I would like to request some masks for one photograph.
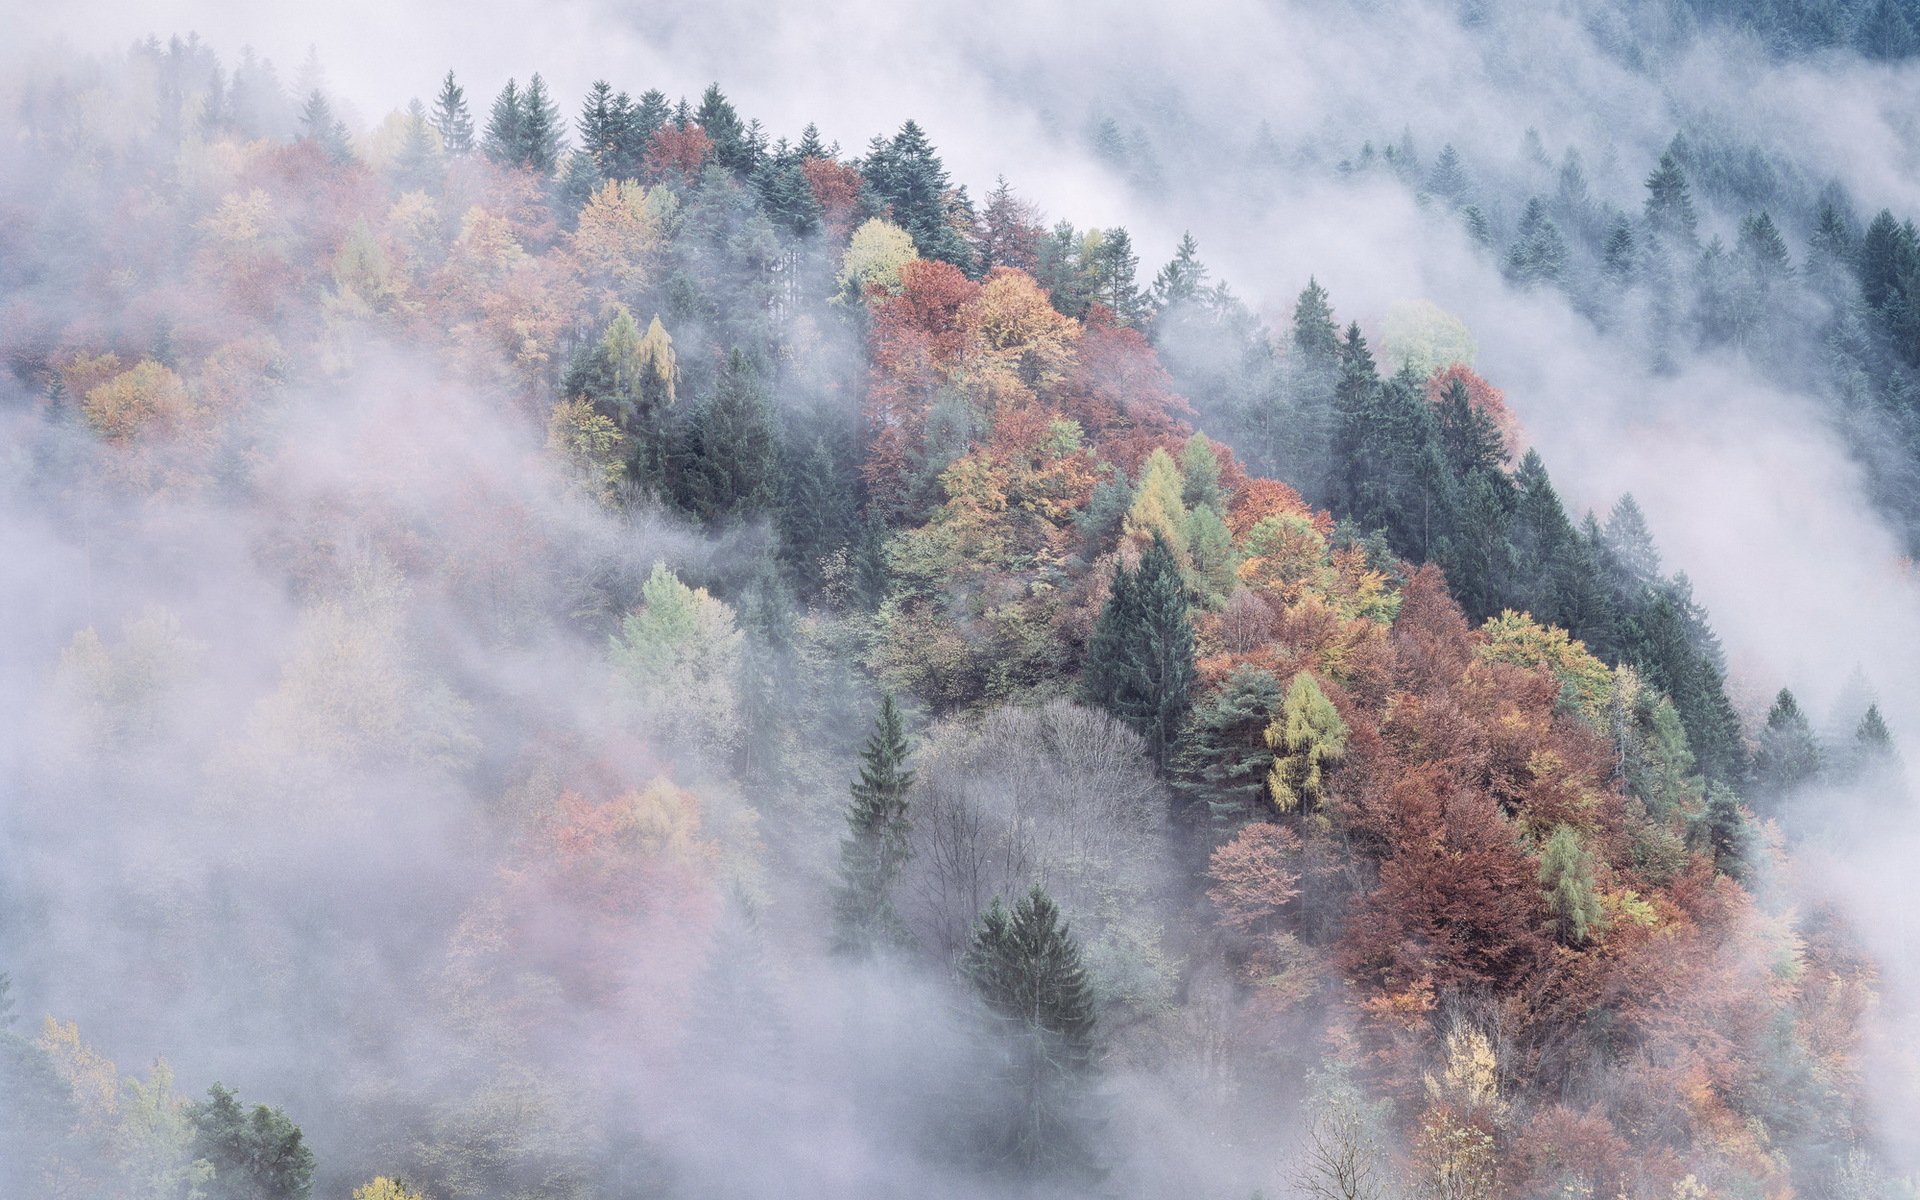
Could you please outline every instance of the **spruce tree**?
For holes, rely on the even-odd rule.
[[[1538,880],[1546,891],[1548,907],[1553,916],[1555,936],[1565,945],[1577,947],[1586,943],[1601,931],[1604,915],[1595,889],[1592,860],[1577,831],[1569,825],[1559,825],[1541,850]]]
[[[685,431],[676,466],[676,489],[684,508],[708,521],[751,518],[770,510],[781,493],[778,434],[771,406],[754,361],[737,348],[729,353],[711,395]]]
[[[925,133],[915,121],[909,119],[891,140],[875,138],[860,166],[864,180],[879,200],[890,206],[893,221],[908,232],[922,256],[944,261],[968,270],[973,266],[973,251],[950,222],[946,200],[949,184],[946,170]]]
[[[437,180],[439,155],[426,111],[417,99],[410,102],[407,112],[404,141],[395,159],[395,174],[402,188],[409,190],[430,190]]]
[[[1658,166],[1645,182],[1648,193],[1645,203],[1645,214],[1648,225],[1658,237],[1690,246],[1696,239],[1697,217],[1692,202],[1686,177],[1673,150],[1669,149],[1663,154]]]
[[[302,1132],[282,1111],[257,1104],[250,1112],[243,1108],[233,1091],[216,1083],[209,1088],[207,1100],[189,1104],[184,1112],[193,1130],[192,1157],[212,1164],[215,1173],[206,1194],[210,1200],[307,1200],[311,1193],[315,1161],[312,1151],[304,1143]]]
[[[309,93],[300,117],[301,139],[319,146],[331,161],[338,165],[352,161],[350,136],[344,122],[336,117],[324,93],[317,89]]]
[[[1279,682],[1271,672],[1244,664],[1236,667],[1220,688],[1195,709],[1175,757],[1175,791],[1190,803],[1204,805],[1203,813],[1216,823],[1230,826],[1254,818],[1264,810],[1268,775],[1275,757],[1266,740],[1266,731],[1282,708],[1282,694]]]
[[[494,100],[482,143],[482,151],[491,162],[503,167],[519,166],[524,160],[526,115],[524,102],[516,81],[510,78]]]
[[[1185,585],[1178,563],[1165,538],[1156,532],[1135,570],[1117,564],[1110,593],[1092,631],[1081,694],[1089,702],[1105,709],[1142,736],[1155,766],[1165,769],[1189,709],[1195,674],[1193,630],[1189,619]]]
[[[704,91],[694,119],[713,142],[713,156],[716,163],[738,175],[745,176],[751,173],[755,165],[754,149],[747,135],[747,131],[734,107],[715,82]]]
[[[908,795],[915,775],[904,767],[910,748],[899,712],[890,694],[883,697],[877,722],[865,745],[847,813],[848,833],[841,843],[839,878],[833,897],[834,945],[838,952],[859,957],[906,944],[908,936],[893,905],[890,890],[911,853],[908,841],[910,830]]]
[[[454,73],[450,69],[443,81],[432,115],[432,125],[440,137],[442,150],[449,156],[460,157],[471,153],[474,148],[474,127],[463,89],[457,84]]]
[[[1042,1172],[1088,1167],[1089,1096],[1096,1057],[1094,997],[1078,945],[1051,898],[1036,885],[1008,911],[997,897],[982,917],[960,966],[1009,1045],[1005,1081],[1011,1093],[1009,1110],[989,1140],[989,1154],[1025,1169]]]
[[[1770,709],[1766,724],[1760,733],[1753,761],[1754,793],[1757,799],[1777,809],[1797,791],[1817,778],[1821,769],[1821,751],[1809,723],[1790,690],[1782,688]]]
[[[564,140],[564,124],[558,104],[552,100],[539,73],[532,76],[522,99],[521,164],[530,168],[543,179],[553,175],[559,163]]]
[[[1456,208],[1467,202],[1470,186],[1461,159],[1451,143],[1445,145],[1435,161],[1426,181],[1426,190],[1451,208]]]

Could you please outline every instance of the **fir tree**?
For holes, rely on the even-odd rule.
[[[410,102],[407,112],[404,140],[395,160],[395,174],[403,189],[424,191],[433,187],[438,176],[439,152],[435,144],[433,131],[425,109],[417,99]]]
[[[250,1112],[241,1107],[234,1092],[216,1083],[209,1088],[207,1100],[188,1105],[185,1113],[193,1129],[192,1157],[208,1162],[215,1170],[207,1195],[210,1200],[306,1200],[311,1193],[315,1159],[300,1130],[282,1111],[257,1104]]]
[[[694,417],[678,456],[677,489],[682,506],[709,522],[756,517],[771,509],[780,494],[781,482],[778,476],[778,435],[771,407],[757,369],[747,354],[737,349],[729,353],[711,396]]]
[[[494,100],[482,143],[482,151],[491,162],[503,167],[514,167],[524,162],[526,139],[526,114],[524,101],[516,82],[510,78]]]
[[[734,107],[715,82],[706,89],[694,117],[695,121],[713,142],[713,160],[726,169],[744,177],[752,172],[755,166],[755,152],[744,125]]]
[[[890,206],[893,221],[908,232],[922,256],[952,263],[966,271],[973,266],[973,252],[950,221],[946,201],[949,184],[947,173],[926,134],[914,120],[908,120],[891,140],[876,138],[860,165],[863,177],[878,199]]]
[[[563,122],[559,107],[550,97],[540,73],[532,76],[522,99],[521,152],[519,161],[544,179],[552,175],[558,166],[564,142]]]
[[[352,161],[350,136],[344,122],[336,117],[324,93],[317,89],[309,93],[300,117],[301,139],[319,146],[331,161],[338,165]]]
[[[454,73],[450,69],[443,81],[440,92],[436,99],[431,121],[440,138],[442,150],[449,156],[461,158],[474,150],[474,127],[463,89],[457,84]]]
[[[1256,818],[1266,807],[1267,781],[1275,756],[1266,739],[1266,732],[1281,710],[1282,691],[1273,673],[1244,664],[1237,666],[1220,688],[1195,709],[1191,722],[1184,731],[1176,758],[1175,790],[1190,802],[1205,805],[1203,812],[1218,824],[1229,825]]]
[[[1177,246],[1174,258],[1167,263],[1156,276],[1152,290],[1153,303],[1156,311],[1162,312],[1178,304],[1190,303],[1197,299],[1206,285],[1208,273],[1204,265],[1199,261],[1196,242],[1190,232],[1185,232]]]
[[[1555,936],[1565,945],[1579,947],[1601,932],[1604,916],[1594,884],[1592,859],[1575,828],[1560,824],[1541,850],[1538,878],[1546,892],[1548,907],[1553,916]]]
[[[910,854],[907,796],[915,775],[904,766],[910,750],[899,711],[890,694],[883,697],[880,714],[864,748],[847,815],[848,833],[841,843],[839,877],[833,900],[835,949],[848,955],[865,956],[885,948],[905,945],[908,936],[888,894]]]
[[[1450,208],[1458,208],[1467,201],[1470,187],[1461,159],[1451,143],[1445,145],[1435,161],[1426,181],[1426,188],[1429,193],[1442,201]]]
[[[1186,590],[1177,561],[1165,538],[1156,532],[1135,570],[1117,564],[1109,595],[1098,618],[1088,648],[1082,691],[1085,700],[1107,710],[1141,735],[1156,766],[1165,768],[1190,706],[1194,676],[1194,635],[1188,615]]]
[[[1759,736],[1753,762],[1754,795],[1777,809],[1797,791],[1817,778],[1822,767],[1820,748],[1807,719],[1790,690],[1782,688],[1769,711],[1767,721]]]
[[[1686,177],[1673,150],[1664,152],[1658,166],[1646,181],[1648,195],[1644,205],[1647,224],[1658,237],[1690,246],[1696,239],[1697,216],[1694,210]]]
[[[1034,1172],[1088,1167],[1088,1093],[1096,1059],[1094,997],[1078,946],[1049,896],[1036,885],[1008,911],[997,897],[982,917],[960,967],[1009,1043],[1006,1082],[1012,1094],[1010,1110],[988,1146],[991,1155]]]

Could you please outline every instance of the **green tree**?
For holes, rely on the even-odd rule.
[[[1789,689],[1782,688],[1770,708],[1765,726],[1760,732],[1753,760],[1753,784],[1756,798],[1778,809],[1798,790],[1815,780],[1821,771],[1822,757],[1819,745],[1808,720]]]
[[[969,271],[973,265],[972,249],[951,222],[947,202],[949,182],[945,168],[924,131],[914,120],[907,120],[891,140],[876,138],[859,166],[866,183],[877,199],[889,206],[892,221],[908,233],[921,256],[948,262]]]
[[[1082,685],[1084,699],[1107,710],[1142,736],[1157,767],[1165,768],[1191,704],[1191,690],[1195,676],[1194,639],[1180,567],[1164,537],[1156,534],[1134,570],[1119,564],[1090,641]]]
[[[1089,1162],[1087,1098],[1096,1061],[1094,998],[1078,946],[1052,900],[1037,885],[1009,911],[997,897],[982,917],[960,967],[1008,1042],[1006,1081],[1012,1094],[1011,1113],[988,1147],[995,1156],[1033,1171],[1087,1166]]]
[[[1191,803],[1205,804],[1207,815],[1217,824],[1232,826],[1254,818],[1263,810],[1274,754],[1265,737],[1282,708],[1281,685],[1271,672],[1241,663],[1218,689],[1196,707],[1176,753],[1175,791]]]
[[[530,168],[543,179],[553,175],[558,165],[564,140],[564,124],[558,104],[551,99],[540,74],[535,72],[522,98],[521,113],[519,164]]]
[[[1691,246],[1696,239],[1697,215],[1694,209],[1686,176],[1673,150],[1669,149],[1662,156],[1657,168],[1646,180],[1648,195],[1645,202],[1645,215],[1647,223],[1656,236],[1674,243]]]
[[[903,766],[911,750],[898,709],[890,694],[883,697],[880,714],[864,748],[846,816],[848,833],[841,843],[838,881],[833,895],[834,947],[841,953],[859,956],[906,944],[909,936],[893,905],[890,892],[911,851],[908,793],[915,775]]]
[[[406,116],[403,142],[394,162],[395,173],[401,188],[411,191],[430,191],[437,182],[440,152],[426,111],[417,99],[410,102]]]
[[[1303,671],[1293,677],[1280,712],[1265,730],[1265,741],[1274,758],[1267,779],[1268,795],[1280,813],[1306,813],[1318,810],[1325,796],[1327,771],[1345,757],[1349,729],[1311,674]]]
[[[1602,931],[1604,917],[1594,885],[1592,858],[1576,829],[1566,825],[1559,825],[1541,850],[1538,879],[1546,891],[1548,907],[1553,915],[1555,936],[1564,944],[1578,947]]]
[[[352,161],[351,138],[346,126],[334,113],[324,93],[316,89],[308,94],[300,116],[301,140],[317,145],[336,165]]]
[[[435,102],[431,122],[439,136],[443,151],[450,156],[459,157],[472,153],[474,147],[474,127],[463,89],[457,84],[454,73],[450,70],[445,77]]]
[[[772,408],[752,359],[738,349],[730,352],[710,396],[693,417],[676,457],[676,492],[683,507],[709,522],[752,518],[771,510],[783,490],[780,469],[778,435]]]
[[[694,117],[695,121],[714,143],[714,160],[726,169],[744,177],[752,172],[756,164],[754,149],[748,137],[746,128],[734,107],[721,91],[717,83],[712,83],[704,92]]]
[[[519,166],[524,160],[526,113],[525,103],[515,80],[510,78],[493,102],[481,147],[484,154],[491,162],[503,167]]]
[[[243,1108],[233,1091],[216,1083],[209,1088],[207,1100],[190,1105],[186,1113],[194,1131],[193,1158],[206,1160],[215,1171],[207,1190],[208,1200],[306,1200],[311,1192],[315,1161],[312,1151],[304,1144],[302,1131],[280,1110],[257,1104],[250,1111]]]

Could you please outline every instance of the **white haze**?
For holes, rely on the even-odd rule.
[[[1633,73],[1598,51],[1572,5],[1486,4],[1485,27],[1463,30],[1454,5],[1406,2],[1081,5],[1067,2],[789,3],[683,0],[647,4],[337,3],[266,12],[257,4],[164,0],[136,5],[79,0],[64,6],[12,4],[13,54],[55,37],[87,51],[109,51],[144,33],[200,32],[228,62],[249,43],[291,75],[310,44],[361,125],[432,91],[445,68],[456,69],[479,113],[502,81],[540,70],[569,114],[591,79],[692,97],[716,79],[743,112],[790,138],[810,119],[850,153],[910,115],[926,126],[954,175],[978,196],[1002,173],[1051,218],[1130,227],[1149,271],[1190,228],[1208,265],[1276,324],[1310,272],[1330,289],[1338,316],[1374,329],[1395,300],[1427,296],[1465,319],[1480,345],[1479,370],[1503,389],[1572,509],[1600,508],[1630,490],[1646,509],[1668,568],[1686,570],[1728,649],[1735,691],[1750,715],[1784,684],[1820,715],[1861,668],[1910,758],[1920,754],[1920,600],[1896,539],[1867,505],[1861,476],[1808,397],[1787,393],[1739,362],[1699,359],[1656,379],[1553,295],[1513,293],[1453,222],[1420,209],[1402,189],[1339,184],[1310,164],[1256,196],[1236,165],[1263,119],[1283,146],[1333,160],[1409,129],[1424,159],[1450,140],[1479,168],[1519,174],[1522,133],[1537,128],[1550,155],[1577,146],[1588,164],[1619,163],[1602,197],[1635,212],[1643,178],[1684,114],[1710,113],[1801,163],[1816,184],[1836,178],[1866,211],[1920,212],[1920,67],[1871,67],[1848,55],[1780,66],[1727,39],[1710,38],[1652,74]],[[4,718],[15,726],[18,670],[87,622],[111,629],[118,614],[155,601],[198,614],[196,637],[235,632],[244,642],[216,650],[222,669],[256,674],[294,619],[238,559],[238,537],[192,517],[167,531],[192,546],[216,595],[158,563],[126,594],[45,526],[10,511],[3,533],[15,565],[0,593],[0,614],[33,645],[5,649]],[[1920,963],[1905,924],[1880,918],[1912,907],[1904,866],[1920,856],[1920,832],[1910,823],[1867,856],[1838,860],[1852,909],[1886,964],[1894,1014],[1910,1009]],[[1087,128],[1101,117],[1175,133],[1194,171],[1170,161],[1163,195],[1137,194],[1087,153]],[[511,675],[511,687],[565,706],[568,674],[548,664],[474,664]],[[467,445],[446,469],[510,475],[519,468],[501,444]],[[1920,1127],[1907,1096],[1883,1116],[1888,1129]],[[55,994],[74,1011],[93,1011],[83,995]]]

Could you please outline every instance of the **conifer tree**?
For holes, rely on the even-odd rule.
[[[516,81],[510,78],[494,100],[482,143],[482,151],[491,162],[503,167],[518,166],[524,161],[526,116],[525,105]]]
[[[1189,303],[1197,299],[1207,284],[1208,271],[1198,258],[1197,243],[1190,232],[1184,232],[1173,257],[1156,276],[1152,290],[1153,303],[1157,312],[1162,312],[1178,304]]]
[[[749,175],[756,166],[754,148],[747,135],[747,130],[734,107],[715,82],[706,89],[694,117],[695,121],[713,142],[713,160],[723,167],[741,176]]]
[[[910,829],[908,796],[915,774],[904,767],[910,751],[901,716],[890,694],[883,697],[880,714],[864,748],[847,815],[848,833],[842,841],[838,883],[833,898],[835,948],[842,953],[863,957],[883,949],[905,945],[908,936],[888,894],[910,854],[908,839]]]
[[[444,79],[433,110],[432,123],[440,138],[443,152],[452,157],[460,157],[471,153],[474,148],[474,127],[463,89],[457,84],[453,70],[449,70]]]
[[[1753,762],[1755,797],[1777,808],[1796,791],[1814,780],[1821,770],[1821,751],[1810,724],[1790,690],[1782,688],[1770,709],[1766,724],[1759,736]]]
[[[988,1144],[993,1156],[1033,1171],[1088,1167],[1088,1095],[1096,1062],[1094,997],[1078,945],[1051,898],[1036,885],[1008,911],[997,897],[981,919],[960,967],[1009,1043],[1006,1078],[1012,1098],[1011,1110]]]
[[[1286,814],[1313,812],[1324,799],[1327,771],[1345,756],[1349,729],[1310,673],[1303,671],[1294,676],[1279,713],[1265,731],[1265,742],[1275,757],[1267,779],[1268,796],[1279,811]]]
[[[1274,756],[1265,736],[1282,708],[1281,685],[1271,672],[1243,664],[1236,667],[1219,689],[1197,707],[1184,733],[1176,760],[1175,789],[1190,801],[1205,804],[1205,813],[1216,823],[1228,825],[1255,818],[1264,808]]]
[[[301,139],[319,146],[333,163],[342,164],[352,161],[350,136],[344,122],[336,117],[324,93],[316,89],[309,93],[300,117]]]
[[[1692,245],[1696,239],[1697,217],[1692,202],[1686,177],[1673,150],[1664,152],[1658,166],[1646,181],[1648,195],[1644,204],[1647,223],[1656,236],[1685,245]]]
[[[540,74],[535,72],[522,98],[522,119],[519,163],[530,168],[543,179],[553,175],[559,163],[564,140],[563,122],[558,104],[551,99]]]
[[[1451,208],[1458,208],[1467,201],[1470,186],[1459,155],[1450,142],[1445,145],[1435,161],[1426,181],[1426,189],[1432,195],[1441,200]]]
[[[243,1108],[233,1091],[216,1083],[209,1088],[207,1099],[187,1106],[186,1115],[193,1129],[192,1157],[212,1164],[215,1173],[206,1194],[210,1200],[306,1200],[311,1195],[315,1157],[304,1143],[302,1131],[280,1110],[257,1104],[250,1112]]]
[[[1081,692],[1088,702],[1104,708],[1141,735],[1156,766],[1165,768],[1191,704],[1191,689],[1195,678],[1194,639],[1180,567],[1165,538],[1156,533],[1135,570],[1117,564],[1109,595],[1098,618],[1089,645]]]
[[[677,460],[676,487],[683,507],[708,521],[755,517],[771,509],[780,494],[778,436],[772,409],[755,364],[743,351],[731,350],[708,400],[702,405],[688,428]]]
[[[1538,878],[1547,893],[1548,908],[1553,915],[1555,936],[1565,945],[1577,947],[1586,943],[1601,931],[1604,917],[1594,885],[1592,859],[1576,830],[1569,825],[1559,825],[1541,850]]]
[[[860,166],[863,177],[877,198],[891,207],[892,220],[908,232],[921,256],[946,262],[970,271],[973,265],[973,252],[950,221],[946,202],[949,180],[945,168],[920,125],[909,118],[891,140],[875,138]]]
[[[436,181],[439,155],[426,111],[417,99],[410,102],[407,112],[403,143],[395,159],[395,173],[402,187],[408,190],[428,190]]]

